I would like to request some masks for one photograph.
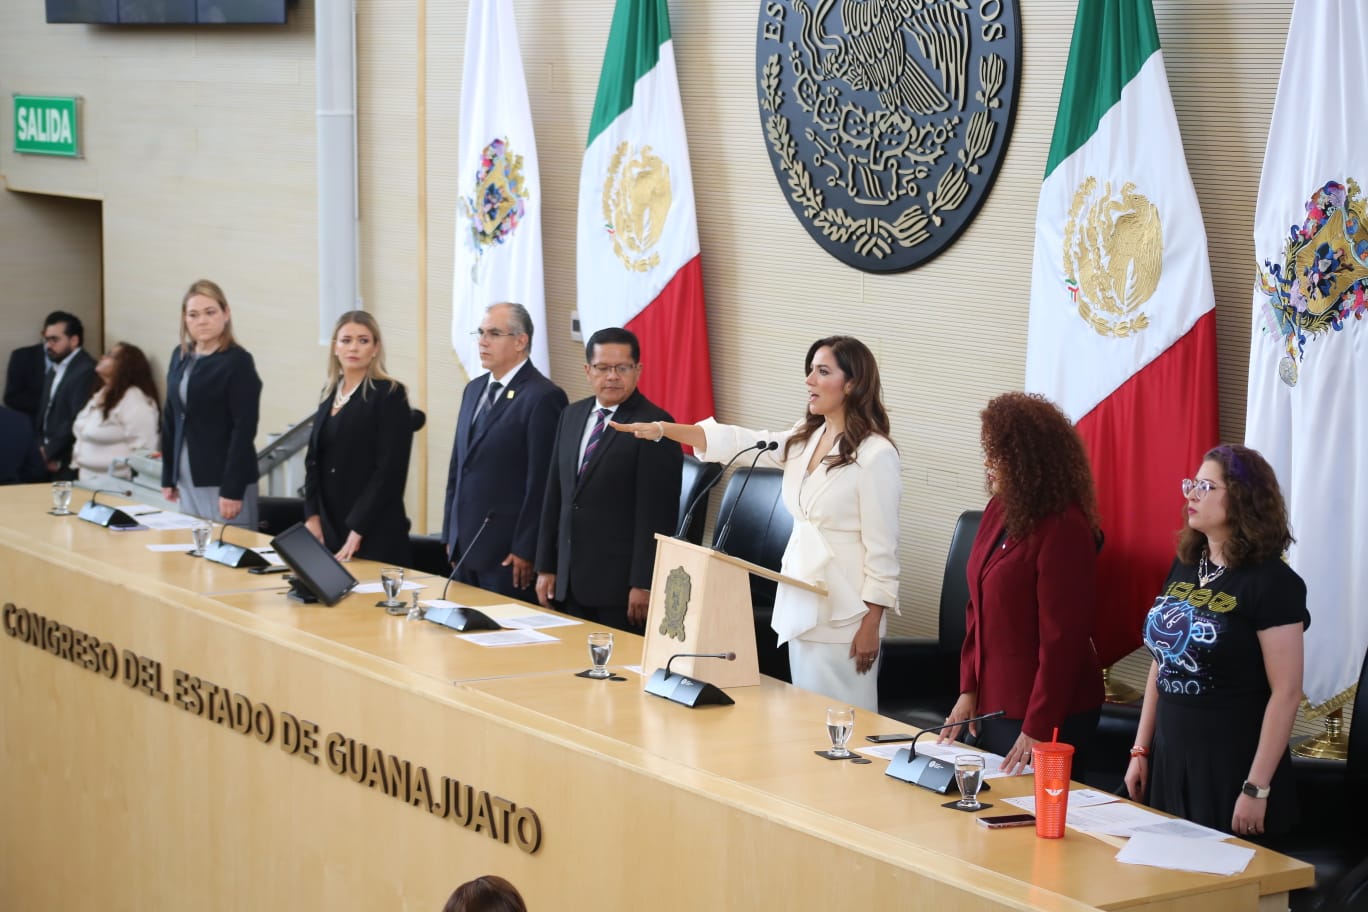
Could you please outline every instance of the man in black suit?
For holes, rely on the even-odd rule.
[[[43,481],[46,473],[39,454],[31,417],[8,407],[0,407],[0,485],[21,484]]]
[[[539,372],[529,360],[534,329],[530,316],[523,305],[505,302],[489,306],[477,331],[480,362],[489,372],[470,381],[463,394],[448,476],[442,536],[453,564],[463,560],[458,581],[524,600],[531,595],[543,497],[557,421],[568,400],[566,393]]]
[[[613,432],[606,421],[629,422],[673,421],[672,417],[636,391],[641,369],[639,343],[635,335],[620,327],[596,331],[586,346],[586,374],[595,394],[567,407],[560,418],[546,494],[537,557],[537,593],[539,601],[590,621],[628,630],[641,630],[646,619],[656,546],[655,533],[672,534],[677,519],[683,459],[680,446],[671,440],[651,441]]]
[[[36,422],[42,456],[51,480],[76,479],[76,470],[69,465],[74,443],[73,422],[94,391],[96,359],[82,349],[83,325],[79,318],[69,313],[58,311],[49,315],[44,327],[43,336],[47,358],[51,363],[47,369]]]
[[[36,418],[43,390],[46,369],[48,365],[43,342],[17,348],[11,353],[7,366],[6,384],[3,401],[4,405],[27,416],[32,430],[36,425]]]

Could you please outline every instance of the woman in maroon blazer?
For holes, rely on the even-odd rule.
[[[1074,769],[1085,769],[1084,754],[1095,730],[1103,695],[1101,668],[1091,641],[1098,600],[1095,557],[1101,540],[1093,482],[1085,450],[1076,430],[1058,407],[1043,397],[1013,392],[994,398],[980,415],[990,497],[966,567],[970,594],[961,662],[959,698],[946,721],[959,722],[978,714],[1003,710],[1005,717],[969,726],[979,734],[978,746],[1006,757],[1002,768],[1014,774],[1031,761],[1031,747],[1038,741],[1049,740],[1057,726],[1060,740],[1075,745]],[[941,741],[957,738],[960,725],[944,730]]]

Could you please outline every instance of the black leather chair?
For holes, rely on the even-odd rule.
[[[258,528],[262,533],[273,536],[277,535],[294,525],[304,521],[304,503],[302,497],[260,496],[258,500]]]
[[[412,552],[412,569],[437,576],[445,577],[450,573],[452,568],[448,558],[445,545],[440,536],[409,534]],[[430,597],[438,597],[440,591],[431,593]]]
[[[781,501],[782,471],[775,468],[741,468],[734,472],[727,482],[719,508],[714,533],[714,547],[730,517],[730,527],[724,545],[726,553],[776,571],[780,569],[783,554],[792,530],[792,518]],[[770,625],[777,586],[775,582],[751,575],[750,584],[760,673],[791,682],[786,644],[782,647],[776,646],[776,636]]]
[[[937,638],[886,637],[883,643],[878,685],[880,713],[922,728],[941,724],[958,697],[960,656],[965,634],[966,607],[969,599],[966,572],[968,557],[982,517],[982,511],[974,510],[961,513],[953,531],[944,569],[939,604]]]
[[[721,463],[704,462],[691,455],[685,454],[684,460],[677,527],[684,522],[685,516],[694,499],[720,476],[722,469]],[[695,508],[687,529],[683,530],[685,539],[695,544],[702,543],[707,514],[711,499],[710,489]]]
[[[1292,892],[1292,909],[1331,912],[1346,908],[1368,909],[1368,832],[1363,823],[1368,809],[1368,654],[1364,655],[1349,730],[1346,760],[1340,761],[1294,757],[1293,762],[1301,819],[1297,829],[1271,846],[1277,850],[1316,866],[1317,887]]]

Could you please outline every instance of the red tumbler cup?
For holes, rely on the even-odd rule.
[[[1038,836],[1044,838],[1063,838],[1065,829],[1069,787],[1074,746],[1056,741],[1037,743],[1033,749],[1036,831]]]

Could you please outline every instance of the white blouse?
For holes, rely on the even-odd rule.
[[[130,387],[106,419],[102,416],[105,390],[98,391],[75,418],[73,424],[75,439],[72,460],[81,480],[89,480],[107,473],[113,460],[130,456],[135,449],[156,449],[159,444],[159,420],[157,404],[140,389]]]

